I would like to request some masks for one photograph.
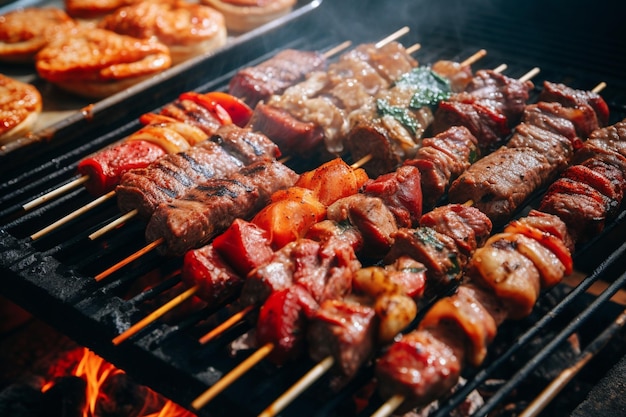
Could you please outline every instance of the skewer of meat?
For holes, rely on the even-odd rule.
[[[414,158],[419,151],[424,133],[430,128],[436,134],[444,131],[453,126],[465,126],[477,138],[480,150],[484,154],[488,153],[491,144],[503,141],[519,118],[533,85],[530,81],[536,74],[539,69],[534,69],[518,79],[512,79],[495,70],[480,70],[471,78],[466,90],[453,94],[437,96],[438,100],[431,101],[431,96],[422,97],[400,83],[392,94],[384,95],[359,113],[346,139],[346,149],[355,158],[359,158],[366,154],[371,154],[375,156],[365,167],[369,174],[375,176],[393,169],[406,160]],[[440,109],[447,107],[447,103],[462,103],[467,109],[453,118]]]
[[[477,356],[469,353],[459,343],[459,338],[450,336],[441,324],[441,313],[435,311],[411,339],[406,341],[404,352],[410,352],[409,344],[422,343],[431,355],[447,354],[455,369],[467,362],[477,365],[482,362],[486,346],[495,334],[495,329],[506,318],[514,319],[526,316],[532,309],[540,288],[548,288],[558,283],[572,266],[567,264],[566,251],[573,250],[576,243],[588,239],[588,226],[593,223],[596,232],[602,229],[602,221],[595,226],[597,211],[583,209],[588,206],[597,207],[586,193],[558,193],[562,186],[557,185],[543,196],[539,210],[548,209],[554,210],[554,215],[533,209],[528,216],[512,222],[495,238],[483,253],[477,251],[464,291],[473,291],[480,295],[478,302],[486,307],[492,326],[489,337],[480,341],[472,336],[468,327],[462,327],[462,334],[468,335],[472,352],[484,352]],[[626,136],[624,120],[612,126],[595,130],[590,136],[605,146],[597,146],[598,142],[585,144],[575,167],[585,167],[584,174],[572,179],[572,173],[565,171],[559,180],[576,181],[582,186],[592,184],[608,203],[601,211],[600,218],[608,218],[615,214],[613,206],[621,205],[626,187],[626,161],[619,150]],[[388,359],[381,362],[381,372],[392,378],[383,378],[383,383],[391,389],[384,397],[391,397],[391,391],[401,392],[407,397],[395,396],[393,402],[397,407],[407,399],[407,406],[426,404],[429,400],[442,396],[455,382],[459,372],[455,370],[426,388],[426,381],[400,382],[401,376],[392,368],[396,353],[390,351]],[[571,215],[567,210],[558,210],[564,205],[558,201],[566,199],[568,203],[576,202],[578,214],[576,224],[572,223],[571,218],[559,219],[559,214]],[[499,266],[498,257],[506,258],[509,264],[524,265],[525,277],[512,270],[506,271]],[[433,375],[435,369],[416,359],[413,368],[416,374]],[[475,320],[469,317],[461,319],[458,312],[449,316],[457,322]],[[544,249],[533,249],[526,238],[535,239]],[[560,264],[550,261],[551,257],[560,260],[563,270],[553,269]],[[386,415],[394,409],[388,408],[377,415]],[[402,362],[407,367],[406,354]]]
[[[555,246],[561,249],[552,256],[556,262],[560,262],[561,269],[546,271],[542,269],[542,278],[551,284],[555,279],[556,276],[564,271],[571,271],[571,262],[568,263],[569,252],[564,250],[564,245],[556,245],[556,242],[545,237],[541,238],[533,235],[533,238],[538,239],[545,245],[548,240],[553,246],[549,246],[553,251]],[[432,242],[434,236],[431,232],[427,235],[421,235],[417,233],[408,234],[404,234],[397,233],[394,245],[397,248],[403,253],[407,253],[407,245],[414,245],[419,242],[423,243],[428,241]],[[539,263],[538,257],[551,253],[544,250],[543,253],[538,246],[529,241],[520,242],[521,237],[517,237],[516,244],[525,248],[525,254],[534,256],[533,260],[537,263]],[[435,271],[435,275],[441,277],[445,277],[447,273],[437,273],[439,265],[445,265],[453,258],[444,253],[443,258],[429,264],[431,270]],[[198,404],[212,397],[215,393],[223,388],[222,384],[214,389],[209,391],[206,395],[198,399]],[[269,355],[273,351],[264,345],[262,349],[265,351],[264,355]],[[416,252],[411,252],[411,254],[424,254],[423,248],[418,248]],[[451,267],[446,270],[460,272],[458,268]],[[440,243],[438,252],[443,252],[440,250],[446,246]],[[393,258],[395,255],[394,250],[387,256]],[[250,364],[244,363],[241,368],[247,368]],[[327,362],[324,362],[323,368],[328,367]],[[240,371],[236,369],[235,374],[240,375]],[[319,374],[320,370],[316,368],[315,373]],[[523,228],[524,232],[528,233],[527,228]],[[256,361],[260,356],[255,356]],[[231,378],[229,375],[228,379],[230,382]],[[528,308],[528,304],[524,307]]]
[[[356,193],[368,178],[362,169],[355,166],[349,166],[342,160],[338,158],[301,175],[292,187],[274,193],[271,198],[272,202],[266,206],[249,221],[238,218],[221,234],[213,239],[211,243],[197,250],[191,250],[185,253],[182,271],[182,279],[193,289],[178,297],[167,307],[136,324],[115,338],[112,342],[119,344],[139,331],[169,308],[173,308],[185,299],[196,295],[212,304],[220,304],[240,290],[243,278],[254,268],[269,260],[273,253],[288,242],[304,235],[311,224],[325,217],[326,206],[341,198]],[[201,280],[196,277],[203,276]]]
[[[458,202],[473,201],[475,205],[489,216],[494,223],[500,225],[535,191],[546,185],[571,163],[574,152],[582,143],[581,138],[585,138],[608,116],[608,106],[596,92],[585,92],[572,89],[563,85],[558,86],[546,81],[544,85],[544,91],[558,92],[570,100],[550,101],[546,100],[555,100],[555,94],[541,94],[538,103],[526,107],[522,121],[507,144],[480,160],[461,175],[451,185],[448,194],[449,201]],[[589,102],[603,103],[594,107]]]
[[[265,417],[275,415],[279,412],[325,373],[335,367],[338,375],[332,383],[337,389],[351,379],[366,360],[372,357],[377,347],[384,346],[391,342],[396,335],[407,328],[417,314],[417,304],[410,303],[407,298],[417,301],[424,293],[424,282],[427,292],[433,293],[436,287],[440,285],[439,278],[424,262],[431,264],[439,261],[433,257],[436,251],[423,252],[423,249],[435,243],[418,242],[414,240],[409,251],[401,242],[386,258],[387,266],[383,268],[378,266],[360,269],[353,277],[354,293],[366,294],[366,300],[362,299],[363,295],[357,297],[364,306],[356,307],[353,300],[326,300],[310,320],[307,338],[309,355],[318,363],[260,414]],[[459,205],[441,207],[423,216],[419,227],[411,230],[416,234],[422,232],[440,237],[447,236],[459,244],[459,252],[471,254],[476,247],[482,246],[491,232],[489,220],[475,208]],[[371,306],[375,310],[376,322],[366,327],[358,317]],[[422,286],[415,293],[415,280],[421,278]],[[357,314],[354,320],[350,318],[354,310]]]
[[[363,270],[359,275],[353,267],[336,272],[337,266],[351,264],[344,259],[353,259],[354,255],[339,255],[343,261],[327,261],[325,256],[321,256],[324,274],[308,269],[310,264],[317,265],[316,261],[312,261],[309,247],[320,247],[320,253],[325,253],[329,246],[332,253],[344,253],[346,242],[335,235],[318,244],[308,239],[298,240],[266,265],[251,272],[248,276],[244,290],[241,297],[256,305],[263,300],[256,328],[260,354],[253,355],[250,360],[243,363],[198,398],[193,404],[194,408],[200,408],[238,377],[255,362],[268,354],[273,362],[282,363],[302,351],[298,348],[304,341],[303,314],[317,305],[320,324],[325,316],[322,312],[328,308],[336,314],[348,311],[356,314],[364,331],[354,339],[364,341],[359,350],[361,354],[353,356],[355,361],[349,364],[341,360],[343,349],[347,352],[355,345],[345,345],[334,353],[335,365],[341,364],[346,373],[345,380],[350,379],[363,361],[370,355],[374,340],[387,341],[412,321],[417,311],[411,300],[406,304],[398,289],[404,285],[399,281],[387,282],[387,273],[397,279],[405,273],[411,275],[416,272],[424,282],[423,275],[415,269],[424,270],[419,258],[431,257],[435,251],[426,256],[419,250],[409,253],[407,257],[399,254],[406,246],[400,245],[390,258],[390,266],[386,272],[378,268]],[[366,306],[358,307],[352,301],[340,302],[352,287],[346,280],[346,273],[357,274],[351,280],[354,288],[378,297],[377,306],[380,329],[375,332],[374,309]],[[486,239],[490,231],[488,219],[484,215],[475,221],[462,221],[464,229],[456,234],[465,234],[461,241],[479,244]],[[320,347],[346,344],[350,337],[342,342],[328,343],[328,327],[324,325],[311,330],[319,336],[326,333],[326,338],[311,337],[318,343],[315,348],[317,355],[327,356],[330,352]],[[479,213],[475,208],[456,206],[451,208],[449,214],[458,213],[457,220]],[[441,208],[440,212],[430,214],[430,224],[439,223],[439,230],[451,230],[440,215],[445,209]],[[434,241],[444,236],[434,229],[424,226],[434,237],[428,242],[413,242],[418,247],[437,246]],[[463,261],[458,249],[454,255],[451,248],[447,255],[457,257],[460,265]],[[423,291],[423,286],[412,294],[419,297]],[[427,268],[428,281],[438,279],[437,275],[430,276]],[[387,309],[395,306],[399,311]],[[313,356],[317,361],[324,358]],[[313,259],[321,259],[314,255]],[[323,277],[323,283],[318,282]],[[296,326],[297,331],[290,326]],[[328,269],[329,262],[332,268]]]
[[[98,279],[101,279],[109,275],[110,273],[115,271],[128,263],[137,257],[131,254],[130,260],[124,260],[116,265],[108,269],[103,273],[98,275]],[[157,247],[163,243],[162,239],[157,241],[152,241],[148,246],[148,247],[138,251],[142,254]]]

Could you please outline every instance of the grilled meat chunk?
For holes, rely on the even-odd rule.
[[[326,60],[323,55],[318,52],[287,49],[280,52],[273,57],[255,66],[245,68],[237,72],[231,79],[229,83],[229,93],[244,100],[249,106],[254,108],[260,101],[267,101],[273,94],[280,94],[288,87],[302,80],[308,73],[325,68]]]
[[[393,214],[380,198],[361,194],[357,194],[340,199],[327,208],[327,219],[339,222],[347,222],[358,229],[366,244],[359,253],[364,256],[379,258],[388,251],[393,240],[392,236],[397,230],[397,225]]]
[[[170,154],[158,160],[147,167],[130,171],[124,174],[116,190],[119,208],[123,213],[137,208],[140,216],[148,218],[160,203],[169,201],[180,196],[199,183],[215,178],[227,176],[256,161],[268,160],[280,154],[276,145],[265,136],[233,125],[226,125],[221,127],[207,140],[191,148],[185,152]]]
[[[357,372],[365,361],[370,358],[374,350],[377,330],[377,320],[374,308],[347,298],[345,299],[334,299],[324,301],[311,319],[307,334],[309,356],[317,363],[330,355],[335,359],[335,368],[341,373],[341,378],[333,379],[331,383],[335,389],[349,381]]]
[[[384,174],[375,179],[368,181],[363,187],[362,193],[381,198],[385,204],[395,216],[396,222],[399,227],[410,227],[416,225],[422,213],[422,191],[420,170],[410,165],[400,167],[396,170],[387,174]]]
[[[297,179],[297,174],[279,162],[269,160],[257,162],[226,178],[217,178],[209,180],[188,190],[184,195],[167,203],[161,203],[154,212],[146,228],[146,239],[151,242],[161,238],[165,239],[165,244],[159,247],[160,252],[171,255],[180,256],[190,249],[204,245],[217,234],[226,229],[237,217],[248,218],[269,202],[270,197],[273,192],[293,185]]]
[[[448,194],[450,202],[463,204],[469,201],[473,202],[474,206],[487,215],[494,224],[500,225],[510,218],[512,214],[529,195],[547,181],[554,176],[552,167],[547,157],[533,148],[513,148],[503,147],[475,163],[451,185]]]
[[[434,207],[439,200],[445,195],[451,183],[479,158],[480,151],[477,146],[477,140],[466,127],[453,127],[432,137],[424,139],[415,157],[405,161],[405,164],[417,167],[421,175],[421,186],[423,193],[423,206],[428,210]]]
[[[423,227],[428,227],[438,232],[448,236],[454,239],[457,246],[462,253],[469,257],[477,247],[483,246],[490,234],[492,229],[492,224],[488,217],[478,209],[474,207],[458,204],[449,204],[449,205],[438,207],[422,216],[420,220],[419,225]]]
[[[304,238],[292,242],[275,252],[272,258],[268,263],[256,268],[249,273],[243,288],[240,298],[245,305],[259,305],[265,301],[270,294],[284,289],[297,283],[309,292],[319,304],[326,299],[342,297],[350,292],[352,274],[361,266],[351,245],[340,239],[333,238],[320,242]]]

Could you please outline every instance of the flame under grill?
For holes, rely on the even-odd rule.
[[[611,105],[612,123],[626,117],[625,51],[619,33],[609,38],[602,28],[612,31],[611,23],[590,25],[585,33],[549,17],[557,15],[555,2],[545,2],[513,11],[509,5],[470,8],[458,3],[461,13],[441,12],[437,19],[411,24],[421,12],[430,17],[432,10],[422,2],[395,1],[388,24],[368,25],[373,16],[385,16],[383,2],[372,2],[369,14],[357,23],[355,3],[350,1],[335,5],[325,3],[317,10],[264,35],[219,54],[207,63],[199,63],[163,85],[144,90],[123,105],[113,106],[54,132],[53,142],[2,157],[0,189],[0,264],[2,275],[1,292],[157,391],[185,406],[251,352],[241,352],[234,357],[225,353],[227,344],[250,328],[245,324],[235,327],[220,338],[203,346],[197,339],[231,313],[229,306],[215,311],[187,308],[172,312],[123,344],[115,347],[110,340],[183,290],[179,277],[172,273],[180,266],[180,259],[166,260],[152,252],[99,283],[91,278],[145,245],[144,224],[135,220],[93,242],[86,236],[120,215],[112,199],[33,243],[28,236],[94,199],[80,188],[25,214],[20,206],[35,197],[72,179],[77,160],[129,134],[139,127],[137,116],[174,99],[180,91],[223,89],[238,67],[255,64],[284,48],[325,49],[351,38],[355,43],[378,40],[406,23],[413,29],[403,42],[423,44],[417,58],[422,62],[466,57],[482,47],[490,52],[479,67],[492,68],[504,62],[510,76],[520,76],[534,66],[541,67],[540,79],[562,82],[578,88],[591,88],[603,80],[609,85],[603,95]],[[573,333],[580,335],[582,348],[593,352],[609,336],[601,333],[624,309],[608,300],[626,284],[626,244],[624,240],[626,209],[600,235],[576,252],[575,266],[585,277],[576,289],[563,285],[543,296],[533,316],[521,322],[509,325],[494,345],[494,351],[482,369],[467,371],[467,384],[444,403],[434,416],[446,416],[474,390],[493,380],[506,380],[494,390],[476,415],[485,415],[502,406],[559,347]],[[281,369],[262,363],[199,412],[203,415],[255,415],[314,365],[306,359],[295,364]],[[372,371],[364,368],[363,375],[338,394],[329,392],[321,382],[290,405],[285,415],[343,415],[346,399],[359,389]],[[599,281],[608,283],[608,289],[595,297],[586,291]],[[553,336],[538,349],[527,348],[547,333]],[[575,4],[569,12],[568,22],[579,23]],[[370,404],[362,414],[371,413],[379,404]],[[536,16],[535,25],[528,25],[529,16]]]

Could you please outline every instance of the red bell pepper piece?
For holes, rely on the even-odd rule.
[[[226,109],[218,102],[216,100],[206,96],[205,94],[201,94],[196,92],[184,92],[179,97],[180,100],[189,100],[194,102],[200,105],[213,113],[213,114],[219,121],[223,125],[231,124],[233,121],[230,115]]]
[[[154,161],[166,154],[165,150],[156,144],[141,140],[135,141],[125,141],[113,146],[107,148],[81,161],[78,166],[78,173],[89,176],[88,180],[85,184],[86,189],[93,195],[101,195],[114,189],[119,182],[123,174],[131,169],[142,168],[147,166]]]
[[[270,244],[269,234],[259,226],[241,219],[236,219],[228,229],[214,239],[213,245],[218,254],[242,276],[246,276],[252,269],[269,261],[273,254]]]

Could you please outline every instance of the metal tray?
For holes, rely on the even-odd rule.
[[[178,86],[168,80],[188,74],[201,66],[221,66],[216,61],[221,54],[246,43],[253,39],[265,36],[274,30],[294,21],[315,9],[321,4],[323,0],[298,0],[290,13],[250,31],[243,33],[229,33],[226,44],[221,48],[196,57],[174,66],[150,79],[135,85],[121,92],[96,102],[61,91],[38,76],[32,65],[14,65],[0,62],[0,73],[36,86],[42,94],[43,102],[43,109],[32,132],[21,138],[0,147],[0,164],[4,165],[2,157],[23,148],[29,148],[33,144],[42,142],[47,143],[57,139],[61,132],[65,132],[73,127],[113,109],[122,103],[128,103],[129,97],[138,95],[158,85],[161,90],[159,94],[164,96]],[[28,7],[55,7],[63,9],[64,2],[60,0],[18,0],[8,4],[0,3],[0,16],[10,11]],[[151,98],[144,101],[152,107],[157,103]],[[115,109],[115,113],[121,117],[125,114]],[[190,78],[197,77],[193,74]],[[177,93],[183,92],[177,89]]]

